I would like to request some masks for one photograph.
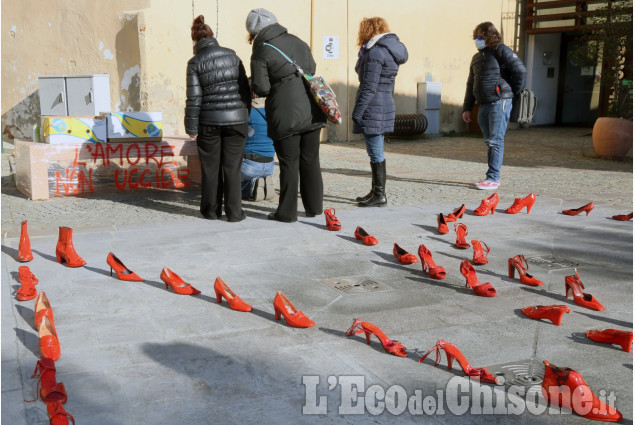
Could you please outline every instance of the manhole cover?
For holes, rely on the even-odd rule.
[[[353,277],[342,277],[326,279],[322,280],[321,282],[330,288],[343,293],[377,292],[384,291],[388,291],[393,288],[384,283],[378,282],[366,276],[355,276]]]
[[[504,378],[504,385],[509,387],[513,385],[527,388],[535,386],[539,391],[543,380],[545,367],[543,363],[533,359],[526,359],[507,363],[489,366],[486,368],[495,376]]]
[[[570,259],[549,255],[544,256],[528,257],[527,262],[532,265],[543,268],[551,270],[561,269],[572,268],[579,266],[579,262]]]

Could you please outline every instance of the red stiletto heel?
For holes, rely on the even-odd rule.
[[[130,270],[111,252],[107,256],[107,264],[111,267],[110,274],[112,277],[113,268],[116,273],[118,279],[125,281],[144,281],[144,279],[140,277],[135,273]]]
[[[528,263],[524,255],[519,255],[508,259],[508,274],[510,278],[514,278],[515,272],[517,269],[521,283],[532,286],[539,286],[544,284],[543,282],[537,279],[531,275],[527,273],[528,267]]]
[[[561,325],[562,318],[565,313],[570,313],[570,309],[564,305],[550,305],[548,306],[537,305],[533,306],[529,306],[521,309],[522,313],[528,317],[534,319],[546,319],[551,321],[554,325],[559,326]]]
[[[584,286],[579,277],[577,269],[574,269],[576,274],[565,277],[565,294],[568,299],[571,293],[575,303],[581,306],[592,310],[599,311],[605,310],[605,307],[590,294],[581,292]]]
[[[327,229],[331,231],[336,231],[341,230],[341,224],[340,222],[335,215],[335,211],[332,207],[331,209],[325,209],[324,211],[326,222]]]
[[[580,214],[582,211],[586,212],[586,216],[588,216],[590,212],[594,207],[593,201],[579,208],[575,209],[563,210],[562,213],[566,215],[571,215],[571,216]]]
[[[56,372],[55,364],[53,360],[49,358],[43,358],[37,362],[36,367],[31,377],[32,378],[37,377],[38,379],[36,386],[36,398],[32,400],[24,400],[28,402],[36,401],[39,397],[45,402],[56,402],[65,403],[67,400],[67,395],[63,383],[57,383],[55,374]]]
[[[467,376],[476,378],[485,383],[493,383],[498,384],[499,380],[486,369],[486,367],[479,368],[475,368],[471,366],[461,351],[453,344],[439,339],[436,344],[430,349],[419,359],[419,363],[422,363],[429,354],[434,350],[436,350],[436,360],[434,364],[435,366],[439,364],[440,360],[440,350],[444,350],[446,353],[448,365],[448,369],[452,369],[452,365],[453,359],[456,359],[463,371]]]
[[[357,227],[354,234],[356,239],[358,240],[362,240],[363,244],[369,246],[376,245],[379,243],[377,239],[372,235],[368,234],[362,227],[358,226]]]
[[[316,323],[310,319],[301,311],[296,309],[290,301],[284,296],[282,292],[278,291],[273,301],[275,320],[279,320],[281,315],[282,315],[289,326],[303,328],[313,327]]]
[[[535,193],[531,192],[527,197],[523,198],[515,198],[514,204],[505,210],[506,213],[511,214],[516,214],[520,212],[523,208],[527,207],[527,214],[529,214],[535,202],[536,198]]]
[[[544,359],[545,368],[545,372],[542,384],[542,392],[548,404],[560,407],[564,406],[580,416],[593,420],[613,422],[618,422],[622,420],[622,414],[612,406],[606,404],[595,396],[582,377],[578,372],[569,368],[557,367]],[[568,390],[563,388],[568,386]]]
[[[17,261],[20,262],[28,262],[34,259],[33,257],[30,244],[30,240],[28,235],[27,226],[27,220],[23,220],[21,224],[21,234],[19,244],[19,251]]]
[[[38,328],[39,344],[41,358],[48,358],[57,361],[61,355],[61,351],[58,337],[54,327],[49,320],[48,316],[44,315]]]
[[[407,357],[406,347],[402,345],[399,341],[389,339],[381,329],[371,323],[362,321],[357,317],[350,328],[346,332],[346,336],[352,336],[356,334],[365,333],[367,344],[370,345],[370,334],[374,335],[378,338],[386,352],[401,357]]]
[[[440,213],[437,218],[438,226],[438,232],[442,234],[445,234],[449,233],[449,230],[446,219],[442,213]]]
[[[186,282],[178,275],[167,268],[163,268],[160,275],[161,280],[165,283],[167,290],[169,285],[175,293],[183,295],[194,295],[202,293],[190,284]]]
[[[220,277],[217,277],[213,286],[214,291],[216,295],[217,303],[221,304],[223,296],[225,298],[230,308],[234,310],[239,311],[247,312],[253,310],[252,306],[246,303],[230,289]]]
[[[69,424],[68,420],[70,419],[73,425],[75,424],[74,417],[67,412],[64,408],[62,403],[58,402],[50,402],[46,403],[47,407],[47,412],[49,416],[50,421],[50,425],[67,425]]]
[[[590,330],[584,333],[589,339],[595,342],[620,345],[625,352],[632,352],[633,332],[614,329],[605,329],[603,330]]]
[[[402,248],[395,242],[393,249],[393,253],[400,263],[405,264],[411,264],[419,262],[416,256],[406,251]]]
[[[464,215],[466,209],[465,204],[462,204],[461,206],[445,217],[446,221],[448,222],[452,222],[456,221]]]
[[[444,279],[446,277],[446,273],[445,269],[441,266],[437,266],[432,258],[432,255],[430,251],[425,245],[421,244],[418,251],[418,254],[421,259],[423,273],[428,275],[430,278],[440,280]]]
[[[474,250],[472,263],[475,265],[482,265],[488,263],[487,257],[490,251],[490,249],[485,242],[476,240],[471,240],[472,245]],[[482,249],[484,245],[485,249]]]
[[[495,212],[495,209],[499,202],[499,197],[497,193],[495,193],[484,199],[483,199],[480,206],[474,210],[474,214],[478,216],[487,216],[491,212],[492,216]]]
[[[466,242],[465,237],[468,233],[467,226],[461,223],[455,223],[456,240],[454,246],[461,249],[467,249],[471,246]]]
[[[632,219],[633,217],[633,212],[629,213],[631,214],[625,215],[616,215],[612,216],[612,219],[620,221],[628,221]]]
[[[463,260],[460,266],[460,270],[463,275],[466,279],[466,287],[470,287],[474,292],[477,295],[485,297],[493,297],[497,295],[495,288],[489,283],[481,283],[477,278],[475,270],[468,260]]]
[[[39,329],[41,323],[44,316],[48,318],[50,325],[55,329],[54,323],[54,319],[53,310],[47,297],[44,291],[41,291],[38,295],[35,303],[34,312],[34,318],[35,328]]]
[[[59,235],[56,250],[56,258],[58,263],[65,263],[69,267],[79,267],[84,265],[87,263],[75,251],[72,239],[72,229],[67,227],[59,227]]]

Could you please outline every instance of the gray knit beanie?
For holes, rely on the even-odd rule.
[[[263,8],[259,8],[251,11],[248,15],[246,21],[246,28],[249,34],[256,35],[264,28],[270,25],[278,23],[274,14]]]

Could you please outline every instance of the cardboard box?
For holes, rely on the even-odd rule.
[[[108,125],[107,126],[109,140],[114,140],[118,141],[144,139],[140,141],[156,140],[160,141],[163,135],[162,130],[162,112],[119,112],[117,113],[109,113],[107,116]]]
[[[107,140],[107,131],[106,118],[101,116],[91,117],[44,116],[42,116],[41,133],[42,139],[44,143],[55,144],[69,144],[89,142],[90,143],[105,143]]]

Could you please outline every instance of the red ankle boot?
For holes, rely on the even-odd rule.
[[[73,245],[72,236],[72,229],[67,227],[59,227],[59,236],[56,248],[56,258],[59,263],[63,263],[65,262],[68,267],[79,267],[85,265],[86,263],[76,252]]]

